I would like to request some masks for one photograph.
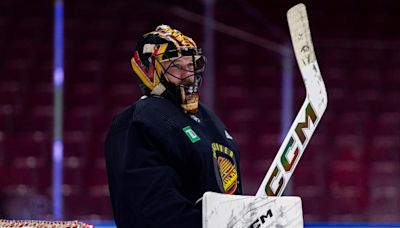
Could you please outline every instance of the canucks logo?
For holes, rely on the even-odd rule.
[[[213,156],[214,160],[214,165],[216,177],[219,186],[222,192],[229,194],[234,194],[238,186],[238,176],[237,165],[235,157],[234,152],[225,146],[221,145],[217,143],[212,143]]]

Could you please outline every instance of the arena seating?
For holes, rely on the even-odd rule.
[[[315,5],[311,14],[311,21],[317,54],[328,91],[329,102],[327,111],[294,174],[293,193],[302,197],[306,221],[400,221],[400,187],[400,137],[400,76],[400,57],[398,48],[390,48],[390,41],[400,39],[400,32],[386,29],[397,26],[395,14],[383,12],[384,8],[369,11],[360,10],[341,12],[331,0],[328,5]],[[65,22],[64,151],[64,180],[63,191],[65,215],[67,219],[112,219],[103,152],[104,137],[114,115],[141,96],[129,64],[138,37],[161,23],[169,23],[191,35],[202,44],[201,26],[177,17],[170,13],[168,5],[149,1],[149,8],[138,9],[133,1],[73,1],[66,1]],[[51,212],[51,146],[53,119],[52,54],[52,6],[49,1],[38,1],[26,8],[24,0],[2,0],[0,4],[0,117],[0,179],[2,199],[10,194],[22,197],[31,194],[45,197],[47,206],[23,219],[48,218]],[[281,143],[281,81],[280,56],[258,47],[217,32],[215,39],[216,52],[216,85],[215,110],[223,120],[241,148],[243,182],[245,194],[254,194]],[[251,17],[245,20],[231,9],[231,2],[221,1],[217,3],[216,19],[248,31],[265,36],[262,25]],[[377,40],[381,46],[368,48],[341,48],[329,42],[321,42],[335,38],[343,42],[352,39]],[[295,77],[294,115],[301,105],[305,94],[298,70],[294,67]],[[273,11],[268,16],[284,25],[284,12]],[[354,18],[372,27],[361,29],[348,22]],[[19,214],[0,210],[0,217],[21,218]],[[199,12],[200,1],[184,8]],[[327,18],[323,12],[333,13]],[[154,16],[154,9],[161,13]],[[286,35],[287,28],[281,27]],[[350,2],[347,7],[355,7]],[[283,3],[276,7],[285,7]]]

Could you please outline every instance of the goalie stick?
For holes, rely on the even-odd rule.
[[[306,8],[304,4],[297,4],[287,11],[287,18],[293,46],[296,58],[306,89],[306,98],[282,144],[269,169],[263,181],[256,194],[258,196],[281,196],[301,157],[327,106],[327,95],[325,86],[317,62],[312,42]]]

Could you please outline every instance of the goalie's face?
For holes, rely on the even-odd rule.
[[[183,56],[171,59],[165,60],[161,62],[161,66],[163,69],[163,76],[168,83],[175,86],[175,88],[169,87],[170,91],[173,91],[177,97],[180,97],[181,103],[182,108],[187,112],[193,113],[197,112],[198,107],[199,95],[199,86],[201,79],[201,74],[204,70],[205,66],[205,60],[204,56],[198,55],[190,55],[188,56]]]
[[[195,71],[194,60],[193,62],[194,57],[190,56],[184,56],[177,59],[165,61],[161,63],[164,70],[164,75],[167,80],[172,83],[176,85],[181,85],[188,86],[193,84],[195,80]]]

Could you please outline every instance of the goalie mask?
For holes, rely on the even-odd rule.
[[[184,35],[180,32],[166,25],[160,25],[152,32],[145,34],[138,44],[135,51],[134,56],[131,61],[132,67],[134,71],[140,79],[139,85],[145,95],[157,95],[171,98],[178,103],[179,103],[185,112],[194,113],[198,111],[199,93],[199,85],[201,81],[201,75],[205,68],[206,60],[192,39]]]

